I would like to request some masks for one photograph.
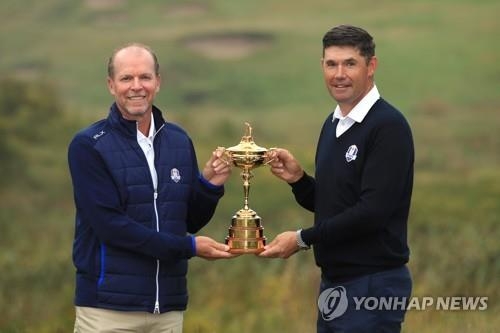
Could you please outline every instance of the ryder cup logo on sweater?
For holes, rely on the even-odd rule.
[[[318,299],[318,308],[322,316],[325,321],[330,321],[343,315],[347,309],[348,305],[348,300],[346,290],[343,286],[337,286],[337,287],[325,289],[320,295]]]
[[[346,152],[345,156],[347,162],[350,162],[356,159],[357,157],[358,149],[356,145],[351,145]]]
[[[178,183],[181,179],[180,173],[178,169],[176,168],[172,168],[170,172],[171,179],[176,183]]]

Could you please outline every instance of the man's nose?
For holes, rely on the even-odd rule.
[[[141,89],[142,87],[142,86],[141,82],[139,78],[134,78],[132,82],[132,89]]]
[[[339,65],[338,67],[337,65],[337,68],[335,72],[335,77],[342,78],[345,76],[345,69],[343,65]]]

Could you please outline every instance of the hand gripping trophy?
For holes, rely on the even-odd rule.
[[[271,150],[259,146],[254,143],[252,135],[252,127],[246,122],[246,132],[238,145],[228,148],[219,147],[224,149],[224,159],[238,168],[242,169],[241,176],[243,180],[244,200],[244,207],[236,212],[232,219],[228,235],[225,239],[225,243],[229,245],[231,253],[246,254],[263,252],[266,240],[261,223],[261,219],[254,210],[249,208],[249,200],[250,180],[253,176],[251,170],[271,162],[268,157]]]

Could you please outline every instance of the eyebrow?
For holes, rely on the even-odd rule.
[[[334,59],[325,59],[325,62],[328,63],[336,63],[343,62],[341,63],[352,62],[357,62],[359,61],[355,58],[352,57],[345,59],[339,61]]]
[[[154,77],[155,75],[154,73],[146,72],[148,73],[143,73],[137,74],[137,76],[142,77],[146,77],[144,76],[150,77]],[[117,77],[131,77],[135,76],[134,74],[128,73],[120,73],[122,74],[118,74]]]

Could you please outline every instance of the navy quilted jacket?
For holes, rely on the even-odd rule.
[[[76,134],[69,146],[68,157],[73,186],[76,209],[76,222],[73,249],[73,259],[76,270],[76,286],[75,305],[129,311],[162,312],[185,309],[187,304],[187,289],[186,285],[187,259],[195,255],[193,237],[188,233],[195,233],[209,221],[224,190],[222,186],[212,186],[200,177],[194,149],[190,138],[180,127],[164,121],[159,110],[153,106],[153,115],[157,130],[154,140],[155,165],[158,176],[158,188],[154,189],[146,158],[137,141],[137,122],[125,120],[113,103],[108,118],[96,123]]]

